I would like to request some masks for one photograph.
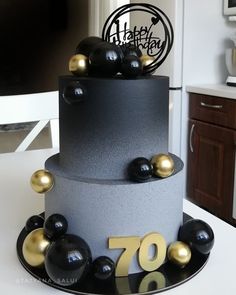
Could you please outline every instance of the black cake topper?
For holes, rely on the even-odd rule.
[[[160,9],[152,5],[144,3],[134,3],[132,4],[124,5],[117,9],[109,16],[104,25],[102,35],[103,40],[109,42],[114,43],[117,45],[129,44],[135,46],[141,50],[143,54],[153,57],[153,61],[145,67],[145,72],[150,73],[156,70],[164,61],[167,57],[172,47],[174,39],[174,35],[173,28],[169,19],[165,13]],[[128,25],[127,21],[124,21],[124,16],[129,13],[130,15],[137,14],[137,19],[143,22],[143,24],[132,24],[132,28]],[[147,17],[143,18],[143,13],[145,13]]]

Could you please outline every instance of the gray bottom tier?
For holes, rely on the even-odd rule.
[[[183,212],[182,203],[183,189],[182,172],[182,161],[175,157],[175,162],[178,172],[170,177],[164,179],[142,183],[133,183],[126,181],[115,184],[114,182],[108,182],[96,183],[67,177],[61,173],[60,167],[56,165],[55,157],[46,162],[46,168],[54,174],[55,182],[54,188],[46,194],[45,203],[45,208],[46,218],[52,214],[59,213],[63,215],[67,218],[69,225],[68,233],[72,233],[81,237],[89,244],[94,259],[99,256],[105,255],[116,261],[123,250],[108,249],[108,238],[118,236],[138,236],[142,237],[151,232],[158,232],[163,235],[167,243],[176,241],[179,228],[182,223],[182,216]],[[129,273],[136,273],[142,271],[137,262],[137,257],[134,257],[130,266]]]

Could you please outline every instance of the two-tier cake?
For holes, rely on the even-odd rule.
[[[32,274],[48,284],[76,294],[118,294],[155,292],[173,287],[190,278],[204,266],[214,242],[214,235],[212,229],[204,221],[193,219],[183,221],[183,163],[180,158],[168,152],[169,92],[169,77],[150,75],[162,63],[168,54],[173,43],[173,31],[167,16],[154,6],[145,4],[132,4],[122,7],[113,14],[106,23],[108,33],[103,33],[103,38],[89,37],[81,41],[69,63],[69,69],[75,75],[59,77],[59,88],[60,153],[53,156],[46,161],[45,168],[37,171],[32,175],[31,182],[33,189],[40,193],[45,193],[45,214],[35,215],[29,218],[18,239],[17,250],[21,263]],[[155,57],[143,54],[135,42],[126,44],[120,44],[122,38],[118,35],[118,41],[111,32],[112,23],[108,26],[110,18],[116,25],[120,24],[118,18],[124,14],[127,8],[129,13],[138,10],[150,14],[150,29],[160,23],[163,28],[164,40]],[[136,286],[132,292],[118,286],[126,286],[119,278],[125,278],[132,281],[131,286]],[[114,43],[107,42],[112,35]],[[148,44],[149,52],[156,40],[153,44]]]
[[[168,110],[169,102],[167,77],[148,76],[135,79],[113,78],[93,78],[61,77],[60,82],[60,154],[54,156],[47,160],[45,167],[53,174],[55,181],[53,189],[46,193],[45,204],[46,217],[56,213],[64,215],[68,221],[69,227],[69,232],[80,236],[87,241],[95,258],[102,255],[106,255],[116,261],[122,249],[114,250],[108,249],[108,238],[112,236],[138,236],[142,237],[151,232],[160,232],[168,244],[177,240],[178,231],[183,219],[182,198],[182,161],[172,154],[175,164],[175,171],[173,175],[165,179],[153,178],[148,182],[140,183],[130,181],[127,167],[133,159],[143,156],[150,159],[155,155],[161,153],[168,154]],[[84,91],[84,99],[75,105],[67,103],[63,96],[70,85],[76,85]],[[134,256],[129,273],[141,271]]]

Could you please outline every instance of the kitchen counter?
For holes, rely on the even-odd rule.
[[[222,84],[201,84],[197,85],[190,85],[186,86],[186,91],[188,92],[202,94],[214,96],[227,98],[234,99],[236,100],[236,87],[226,86],[228,85]]]
[[[49,149],[47,150],[40,150],[14,153],[4,154],[0,154],[0,176],[1,198],[0,215],[1,229],[0,252],[0,288],[2,294],[15,294],[19,295],[32,294],[37,295],[69,294],[57,290],[37,281],[23,268],[18,260],[16,252],[16,240],[25,223],[26,219],[30,216],[44,211],[44,197],[34,192],[31,188],[29,183],[30,177],[35,170],[43,168],[45,160],[51,155],[56,153],[58,150]],[[215,244],[213,248],[208,262],[201,272],[193,278],[185,283],[173,289],[166,291],[160,294],[167,295],[181,295],[186,294],[197,295],[201,294],[208,295],[236,294],[235,273],[236,257],[235,253],[236,237],[236,229],[214,216],[203,210],[186,200],[184,200],[184,211],[195,218],[201,219],[208,223],[213,229],[215,234]]]

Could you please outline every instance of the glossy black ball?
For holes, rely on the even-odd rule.
[[[71,105],[77,104],[85,100],[86,94],[85,88],[82,86],[80,82],[76,81],[72,81],[64,88],[63,95],[65,102]]]
[[[129,78],[134,78],[141,75],[143,70],[143,68],[142,64],[140,60],[137,56],[131,55],[127,55],[129,56],[124,57],[121,67],[121,73],[122,73],[124,77]]]
[[[153,173],[153,167],[149,160],[143,157],[140,157],[135,159],[129,164],[128,171],[130,179],[139,182],[144,182],[151,178]]]
[[[92,266],[92,270],[94,277],[100,280],[106,280],[110,278],[114,275],[115,269],[115,264],[113,261],[113,260],[106,256],[100,256],[94,260]]]
[[[34,215],[32,216],[26,221],[25,228],[27,232],[30,232],[38,228],[42,228],[44,223],[44,218],[39,215]]]
[[[142,52],[139,48],[132,44],[126,43],[120,46],[120,47],[124,55],[124,56],[131,55],[135,56],[140,57],[142,56]]]
[[[50,216],[49,216],[45,222],[44,225],[44,230],[45,234],[49,239],[53,240],[63,235],[67,232],[68,227],[68,223],[66,219],[63,215],[59,214],[54,214]]]
[[[113,44],[106,42],[102,42],[98,44],[97,45],[91,53],[89,57],[89,75],[96,76],[102,76],[111,77],[115,75],[119,72],[121,63],[120,48],[114,44]]]
[[[179,230],[178,236],[178,240],[182,241],[188,244],[192,250],[202,254],[209,254],[214,244],[214,233],[211,227],[205,222],[201,220],[197,219],[193,219],[188,221],[181,226]]]
[[[50,245],[46,253],[45,260],[45,268],[48,275],[56,284],[63,286],[68,286],[73,285],[79,282],[88,272],[90,268],[92,260],[91,253],[90,249],[86,242],[81,238],[77,236],[69,234],[66,234],[55,241]]]
[[[76,54],[82,54],[88,57],[89,57],[90,53],[92,52],[94,48],[98,43],[103,42],[102,38],[93,36],[92,36],[84,39],[80,42],[76,48],[75,53]]]

